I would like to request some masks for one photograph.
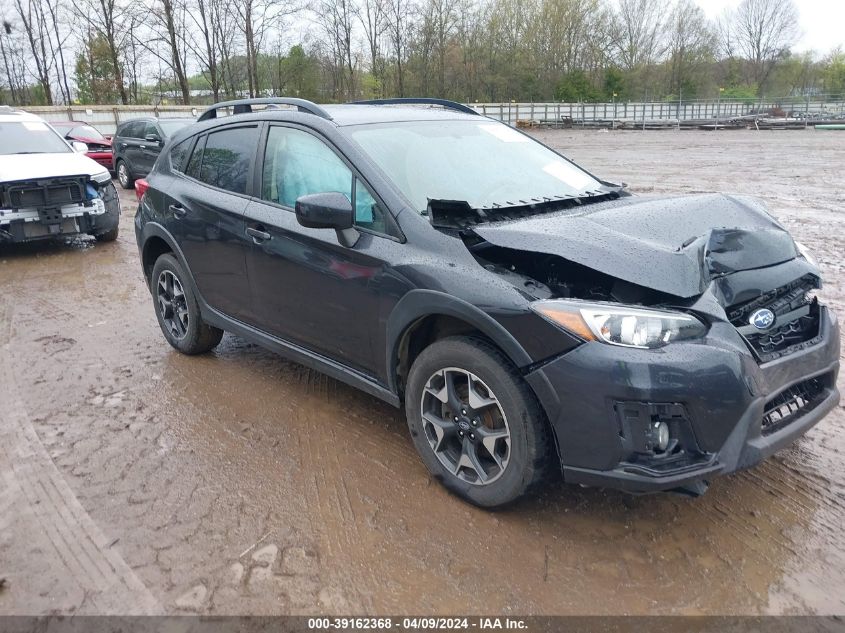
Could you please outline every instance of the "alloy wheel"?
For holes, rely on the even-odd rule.
[[[188,313],[187,300],[182,284],[173,272],[165,270],[160,273],[157,284],[157,300],[160,314],[163,322],[172,336],[179,340],[183,339],[187,334],[189,319]]]
[[[128,173],[125,164],[121,162],[118,167],[118,178],[122,186],[125,187],[128,185]]]
[[[438,371],[429,378],[424,389],[421,401],[422,426],[430,446],[440,462],[447,470],[460,479],[474,485],[486,485],[495,481],[505,472],[510,458],[511,438],[508,423],[500,402],[491,389],[479,378],[470,372],[459,368],[449,367]]]

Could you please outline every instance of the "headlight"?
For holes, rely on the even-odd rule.
[[[819,267],[819,263],[806,246],[799,242],[795,240],[795,245],[802,257],[806,259],[811,265],[817,268]]]
[[[687,314],[673,311],[632,307],[619,304],[592,303],[569,300],[537,301],[530,306],[533,310],[548,320],[588,340],[593,340],[620,346],[642,348],[657,348],[674,341],[701,338],[706,334],[707,328],[699,319]]]
[[[105,184],[111,181],[111,177],[108,171],[105,171],[92,175],[91,177],[92,180],[100,184]]]

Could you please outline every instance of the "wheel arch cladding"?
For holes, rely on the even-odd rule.
[[[142,264],[145,277],[149,285],[153,268],[158,258],[162,255],[168,253],[174,253],[173,249],[165,239],[158,235],[154,235],[145,241],[143,249]]]
[[[483,337],[496,347],[518,368],[525,367],[533,361],[514,337],[502,326],[486,313],[469,303],[455,297],[440,292],[427,290],[415,290],[406,294],[396,305],[388,318],[386,331],[388,343],[387,373],[390,389],[401,396],[403,381],[414,359],[425,346],[438,339],[459,334],[475,334]]]

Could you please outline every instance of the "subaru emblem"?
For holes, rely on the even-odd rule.
[[[749,317],[749,323],[758,329],[763,330],[768,328],[775,322],[775,314],[769,309],[764,308],[756,311]]]

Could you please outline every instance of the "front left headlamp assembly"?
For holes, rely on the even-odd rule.
[[[650,349],[661,347],[676,341],[700,338],[706,335],[707,327],[697,318],[685,313],[667,310],[641,308],[615,304],[595,303],[570,300],[548,300],[535,302],[531,306],[532,310],[553,323],[587,340],[627,347]]]
[[[111,182],[111,176],[107,170],[102,172],[98,173],[91,176],[91,179],[99,184],[106,184]]]

